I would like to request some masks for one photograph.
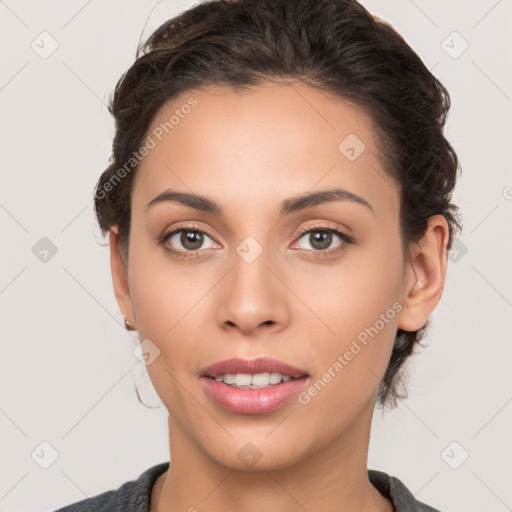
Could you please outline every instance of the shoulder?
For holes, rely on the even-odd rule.
[[[369,479],[372,484],[378,491],[389,499],[392,503],[396,512],[440,512],[440,511],[418,501],[405,485],[397,478],[380,471],[372,470],[368,470]]]
[[[168,469],[169,462],[165,462],[154,466],[144,471],[136,480],[132,480],[123,484],[116,490],[111,490],[90,498],[85,499],[66,506],[55,511],[56,512],[115,512],[119,511],[128,512],[147,512],[149,509],[151,493],[153,485],[159,476]]]

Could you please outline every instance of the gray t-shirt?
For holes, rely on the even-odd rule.
[[[111,490],[90,498],[85,499],[57,510],[54,512],[145,512],[149,511],[152,488],[158,477],[168,469],[169,461],[154,466],[143,472],[138,479],[127,482],[116,490]],[[435,509],[416,500],[412,494],[400,480],[383,472],[368,469],[369,480],[378,491],[392,502],[395,512],[440,512]]]

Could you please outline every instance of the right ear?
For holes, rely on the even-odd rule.
[[[135,323],[128,281],[128,270],[121,255],[117,226],[112,226],[109,231],[110,257],[111,265],[111,269],[114,291],[117,303],[123,316],[134,324]]]

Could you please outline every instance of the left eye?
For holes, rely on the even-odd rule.
[[[339,231],[331,228],[321,228],[323,229],[316,228],[307,231],[301,235],[298,241],[300,249],[312,249],[316,251],[324,251],[328,250],[335,239],[337,238],[346,243],[350,243],[350,237]],[[310,244],[311,248],[300,245],[301,239],[305,239]]]

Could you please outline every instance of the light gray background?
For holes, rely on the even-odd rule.
[[[0,42],[1,168],[0,213],[1,229],[0,300],[1,311],[0,504],[1,511],[48,511],[120,486],[154,464],[168,460],[167,414],[164,408],[148,409],[137,402],[131,368],[141,368],[131,353],[137,337],[125,331],[112,289],[108,247],[102,247],[92,208],[93,187],[108,160],[114,127],[105,104],[120,75],[131,65],[145,23],[145,36],[162,22],[194,4],[190,1],[30,1],[0,0]],[[511,144],[512,73],[511,68],[511,0],[489,1],[364,0],[370,11],[390,21],[447,87],[454,100],[446,131],[460,158],[463,172],[454,197],[463,210],[464,224],[457,255],[451,255],[444,295],[433,317],[427,348],[410,364],[409,399],[387,415],[375,414],[368,466],[398,476],[418,498],[444,511],[512,511],[511,470],[511,309],[512,305],[510,220],[512,207]],[[31,48],[32,41],[42,46],[40,33],[46,30],[60,46],[45,60]],[[59,251],[44,264],[31,250],[42,237],[48,237]],[[47,442],[59,456],[46,470],[39,466],[53,453]],[[451,32],[455,30],[470,46],[457,58],[464,42]],[[459,465],[467,450],[469,457],[457,470],[449,466]]]

